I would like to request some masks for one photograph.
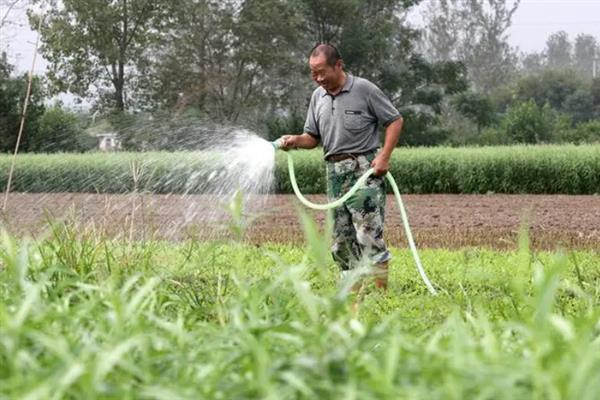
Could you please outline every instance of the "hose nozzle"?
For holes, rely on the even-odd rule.
[[[283,142],[281,138],[280,138],[273,141],[271,143],[276,151],[277,150],[281,149]]]

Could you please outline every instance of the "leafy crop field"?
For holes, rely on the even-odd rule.
[[[77,231],[65,224],[55,224],[47,237],[29,241],[4,235],[0,248],[0,398],[47,399],[113,398],[118,399],[233,399],[242,398],[297,399],[335,398],[352,399],[596,399],[600,390],[600,254],[594,251],[536,252],[529,250],[527,235],[521,235],[519,251],[461,250],[421,250],[422,261],[440,294],[431,297],[417,275],[409,251],[393,249],[390,290],[380,293],[367,282],[357,295],[348,292],[356,277],[341,282],[330,259],[327,242],[310,219],[303,218],[306,240],[300,245],[252,245],[241,242],[126,242]]]

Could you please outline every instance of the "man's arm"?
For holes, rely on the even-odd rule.
[[[294,148],[310,149],[315,148],[319,143],[319,139],[316,137],[305,132],[300,135],[285,135],[281,137],[281,149],[283,150],[296,149]]]
[[[400,136],[403,124],[403,119],[400,117],[389,124],[386,129],[383,149],[378,154],[370,165],[375,169],[375,176],[383,176],[389,169],[389,161]]]

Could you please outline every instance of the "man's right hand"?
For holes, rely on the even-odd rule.
[[[298,139],[299,135],[285,135],[280,138],[281,140],[281,149],[285,151],[292,149],[296,149],[298,146]]]
[[[286,151],[292,149],[299,149],[297,148],[306,149],[310,149],[314,148],[319,144],[319,140],[313,136],[307,133],[305,133],[298,135],[284,135],[280,137],[281,145],[281,149]]]

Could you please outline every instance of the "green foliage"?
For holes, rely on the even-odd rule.
[[[461,92],[467,89],[466,69],[463,64],[458,62],[444,61],[432,63],[428,62],[422,57],[418,55],[412,55],[408,61],[408,67],[401,76],[402,94],[396,104],[404,118],[403,132],[399,140],[400,145],[423,146],[432,146],[442,144],[448,135],[448,130],[439,128],[442,109],[447,96]]]
[[[397,93],[404,83],[401,78],[403,71],[410,67],[408,59],[413,56],[413,44],[417,33],[403,22],[400,15],[419,3],[419,0],[398,1],[394,0],[352,0],[348,1],[330,0],[295,0],[290,2],[299,6],[301,20],[307,32],[306,43],[311,47],[314,43],[325,42],[334,43],[340,50],[349,71],[378,83],[384,92],[392,94]],[[306,59],[300,61],[305,63]]]
[[[472,1],[441,0],[429,2],[425,12],[425,28],[423,32],[423,43],[427,57],[437,61],[460,60],[467,67],[470,84],[479,91],[487,93],[491,90],[504,84],[511,79],[515,70],[516,52],[508,43],[506,33],[510,27],[512,18],[518,7],[520,0],[508,2],[501,0],[489,0],[484,2]]]
[[[595,107],[592,95],[589,90],[578,90],[566,98],[562,108],[572,119],[574,123],[586,122],[597,117],[600,117],[600,108]]]
[[[469,131],[468,121],[464,121],[463,127],[458,127],[456,131],[452,131],[446,142],[449,145],[454,147],[475,146],[504,146],[511,145],[510,140],[502,129],[498,127],[489,127],[479,131],[474,127]]]
[[[28,83],[28,75],[26,74],[16,77],[11,76],[13,67],[7,61],[5,52],[0,55],[0,152],[4,153],[14,151],[21,122],[21,118],[24,106]],[[39,77],[34,77],[32,82],[31,93],[28,106],[26,120],[23,130],[19,151],[26,151],[29,149],[31,138],[37,134],[39,122],[40,118],[44,112],[44,94]]]
[[[600,107],[600,78],[597,78],[593,80],[591,84],[590,91],[592,98],[593,103],[595,106]]]
[[[178,113],[193,108],[215,121],[234,123],[262,118],[266,111],[282,109],[289,111],[299,104],[305,105],[304,96],[310,76],[298,67],[306,62],[304,54],[309,48],[308,44],[299,42],[302,38],[298,11],[287,1],[270,0],[264,1],[198,1],[184,0],[173,4],[171,12],[172,19],[168,27],[173,34],[166,35],[155,45],[156,51],[167,54],[154,64],[153,84],[150,88],[153,99],[152,105],[170,110],[174,108]]]
[[[429,135],[429,128],[434,125],[435,125],[438,120],[436,114],[427,108],[421,107],[418,108],[412,107],[401,111],[404,121],[402,134],[399,140],[399,146],[434,146],[440,144],[446,138]]]
[[[594,143],[600,142],[600,121],[591,121],[589,122],[581,123],[573,128],[569,128],[559,131],[557,135],[557,140],[564,142],[577,144]]]
[[[305,118],[297,115],[292,115],[288,117],[274,117],[266,121],[267,129],[267,135],[266,139],[270,141],[274,141],[275,140],[283,135],[296,134],[303,131],[305,120]]]
[[[46,109],[39,122],[39,129],[35,136],[31,139],[29,150],[33,152],[51,153],[62,152],[79,152],[89,150],[95,147],[96,139],[86,134],[83,129],[76,115],[57,106],[50,108]]]
[[[457,95],[454,99],[454,107],[461,113],[476,123],[479,133],[481,129],[490,125],[495,121],[495,111],[491,99],[485,94],[473,92],[465,92]]]
[[[572,45],[569,39],[567,32],[563,31],[558,31],[549,36],[546,43],[546,48],[548,63],[548,67],[556,69],[569,69],[572,65]]]
[[[470,148],[397,148],[392,156],[390,173],[395,177],[402,193],[537,193],[592,194],[600,192],[600,146],[549,145],[545,146],[513,146]],[[21,155],[17,162],[12,186],[15,191],[32,192],[67,192],[126,193],[134,190],[134,182],[130,167],[133,163],[141,168],[137,181],[137,190],[152,193],[200,193],[212,191],[207,184],[206,171],[214,171],[214,161],[209,154],[197,152],[149,152],[145,153]],[[292,152],[299,186],[303,193],[324,193],[326,184],[325,164],[322,159],[322,150]],[[275,179],[277,193],[292,193],[285,153],[279,152],[276,157]],[[11,157],[0,157],[0,168],[8,170]],[[7,177],[0,176],[0,185],[5,185]],[[597,133],[595,124],[586,128]],[[496,131],[484,132],[493,136]]]
[[[110,87],[111,106],[121,112],[126,108],[127,91],[141,74],[140,72],[147,60],[146,48],[157,38],[158,30],[167,18],[165,3],[155,0],[135,0],[116,2],[110,2],[94,0],[64,0],[48,9],[40,29],[42,45],[41,52],[49,62],[49,77],[57,92],[69,91],[86,97],[97,90],[101,92]],[[37,31],[40,15],[30,14],[30,26]]]
[[[198,153],[185,153],[120,153],[52,154],[24,155],[20,156],[15,171],[13,190],[29,192],[50,192],[57,191],[103,193],[126,193],[134,190],[134,181],[131,169],[132,164],[139,166],[140,172],[137,181],[137,190],[158,193],[181,193],[202,191],[206,178],[197,172],[207,165],[209,156]],[[2,157],[0,164],[8,171],[10,157]],[[6,185],[5,176],[1,182]]]
[[[573,56],[574,66],[587,80],[593,77],[594,60],[598,52],[599,48],[596,38],[592,35],[580,33],[575,40]]]
[[[322,157],[322,151],[315,150],[313,151],[297,151],[292,153],[298,186],[302,192],[308,194],[325,193],[326,185],[326,167]],[[276,156],[276,167],[275,171],[276,191],[280,193],[293,193],[293,191],[288,172],[286,155],[278,152]]]
[[[167,399],[188,398],[232,399],[237,398],[301,399],[330,398],[390,399],[401,397],[420,399],[475,398],[552,398],[595,399],[600,391],[600,356],[598,336],[600,273],[597,252],[570,252],[566,254],[531,253],[524,242],[519,252],[499,253],[481,249],[422,251],[422,261],[441,290],[439,296],[430,296],[414,270],[409,250],[392,249],[390,291],[383,293],[367,290],[358,317],[349,312],[352,301],[331,262],[322,264],[318,235],[309,228],[309,256],[299,247],[272,245],[260,247],[218,243],[122,243],[91,235],[79,235],[70,228],[56,225],[51,236],[32,244],[3,234],[0,253],[0,398],[139,398]]]
[[[539,143],[548,142],[553,133],[555,118],[554,114],[548,105],[541,107],[536,104],[532,99],[513,106],[509,108],[503,122],[503,128],[508,139],[516,143]]]
[[[562,110],[565,102],[569,96],[573,95],[577,90],[585,88],[583,83],[576,73],[572,71],[550,70],[544,70],[542,73],[529,75],[522,78],[516,83],[515,95],[517,100],[525,101],[534,100],[538,106],[542,106],[547,103],[556,110]]]

